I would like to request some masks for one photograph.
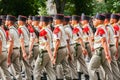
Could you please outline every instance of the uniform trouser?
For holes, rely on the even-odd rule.
[[[55,65],[57,77],[59,79],[63,79],[65,75],[66,78],[70,78],[70,70],[69,72],[70,68],[66,59],[67,53],[67,48],[60,48],[62,49],[58,49],[56,60],[56,65]]]
[[[13,49],[13,52],[11,56],[11,62],[13,66],[14,70],[14,72],[13,72],[17,80],[22,80],[21,71],[20,57],[20,49]],[[11,65],[10,67],[12,67]]]
[[[85,44],[85,49],[86,49],[88,53],[88,57],[91,58],[92,57],[92,53],[90,45],[87,41]]]
[[[36,61],[39,51],[39,46],[37,45],[35,45],[33,46],[32,55],[29,59],[29,65],[30,63],[32,67],[33,66],[35,61]]]
[[[77,67],[74,59],[74,54],[73,56],[74,52],[74,46],[72,45],[71,44],[70,51],[71,49],[72,61],[68,59],[68,63],[70,67],[71,74],[71,78],[74,79],[78,79]]]
[[[117,61],[119,70],[120,72],[120,45],[119,43],[118,50],[118,60]]]
[[[56,80],[56,76],[54,71],[53,68],[51,61],[47,52],[42,53],[43,55],[43,57],[39,57],[38,55],[36,62],[35,63],[34,71],[33,69],[34,80],[41,80],[41,74],[43,69],[45,68],[48,76],[48,80]],[[41,59],[42,59],[42,60],[41,61]]]
[[[116,47],[115,46],[111,46],[110,49],[112,61],[111,62],[111,66],[113,74],[113,76],[114,80],[120,80],[120,74],[117,62],[115,58],[116,51]]]
[[[76,63],[77,61],[77,70],[78,72],[82,72],[87,75],[88,75],[88,71],[86,63],[84,57],[83,52],[82,54],[82,49],[80,45],[77,46],[78,49],[76,49],[78,50],[74,49],[74,53],[75,57],[74,58]],[[74,48],[76,45],[75,43]]]
[[[11,80],[10,74],[8,70],[7,63],[7,52],[2,52],[0,55],[0,61],[1,73],[2,80]]]
[[[32,80],[31,76],[32,76],[32,68],[31,65],[29,64],[30,61],[28,60],[24,60],[23,57],[22,57],[22,61],[21,61],[22,62],[22,70],[25,71],[25,75],[26,75],[26,80]],[[26,54],[29,55],[29,47],[25,47]],[[22,56],[22,55],[21,55]]]
[[[108,79],[109,80],[113,80],[113,76],[110,64],[108,62],[105,57],[104,49],[103,48],[99,48],[97,49],[96,49],[94,54],[93,55],[89,64],[88,68],[90,79],[91,80],[98,80],[98,78],[96,72],[99,67],[102,66],[104,70],[106,75],[107,75]]]

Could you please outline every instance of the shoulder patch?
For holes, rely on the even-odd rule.
[[[105,32],[102,28],[98,28],[98,33],[97,34],[101,35],[105,34]]]
[[[56,27],[53,32],[55,34],[56,34],[60,32],[60,28],[58,27]]]
[[[87,25],[84,29],[83,27],[83,32],[88,33],[89,29]]]
[[[79,29],[77,28],[73,28],[73,32],[72,30],[73,34],[77,34],[79,31]]]

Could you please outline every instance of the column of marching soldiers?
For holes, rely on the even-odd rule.
[[[116,13],[112,14],[106,13],[102,14],[96,14],[95,16],[91,17],[84,14],[80,16],[76,15],[69,16],[65,16],[62,14],[57,14],[53,16],[31,16],[27,17],[22,15],[19,15],[17,19],[14,15],[1,15],[0,22],[0,68],[1,66],[0,73],[0,78],[3,80],[22,80],[23,76],[26,80],[83,80],[82,77],[86,80],[120,80],[120,38],[120,14]],[[10,77],[12,76],[13,78]]]

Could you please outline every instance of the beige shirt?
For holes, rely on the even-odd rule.
[[[108,41],[108,39],[107,35],[108,35],[104,25],[99,25],[97,28],[97,29],[94,36],[94,47],[95,49],[101,47],[102,47],[101,39],[104,38],[106,38],[106,41]],[[107,42],[107,43],[108,43],[109,42]]]
[[[72,36],[72,30],[70,26],[71,25],[64,25],[64,27],[67,38],[68,39],[70,40],[70,44],[72,44],[73,40],[72,42],[72,38],[73,34]]]
[[[21,33],[20,38],[24,38],[24,42],[25,46],[29,46],[30,36],[30,34],[28,30],[25,25],[24,26],[20,26],[20,27],[22,31],[22,35]]]
[[[39,49],[47,50],[46,49],[46,45],[44,44],[49,43],[50,45],[51,50],[53,48],[52,39],[53,35],[52,37],[52,33],[50,29],[46,27],[46,28],[40,30],[39,41]],[[40,35],[43,34],[43,33],[45,32],[45,34],[44,35]]]
[[[73,40],[74,42],[72,43],[79,43],[77,41],[78,39],[83,37],[83,33],[82,29],[79,24],[75,25],[74,24],[73,33]],[[78,32],[76,33],[74,33],[75,28],[76,29],[78,29]]]
[[[19,34],[17,30],[14,26],[11,26],[9,30],[9,40],[13,40],[14,42],[14,48],[18,47],[19,49],[20,45]]]
[[[60,30],[57,34],[56,32],[55,34],[53,30],[53,46],[55,47],[55,43],[58,38],[60,41],[60,46],[58,47],[63,47],[67,45],[67,40],[66,42],[67,38],[64,28],[62,24],[58,24],[60,25],[55,25],[55,28],[54,31],[56,28],[59,28]]]
[[[2,51],[7,51],[7,45],[6,34],[4,30],[0,27],[0,40],[2,40]]]
[[[93,37],[93,33],[91,28],[89,24],[87,24],[83,26],[83,41],[85,42],[89,42],[89,38],[92,37]],[[88,28],[88,31],[84,30]]]

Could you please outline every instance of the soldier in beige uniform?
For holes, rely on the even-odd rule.
[[[97,29],[94,36],[94,46],[95,52],[92,57],[89,64],[88,69],[90,77],[90,80],[95,80],[99,79],[97,77],[96,71],[102,64],[102,66],[104,70],[106,75],[107,75],[108,80],[113,80],[113,78],[110,64],[109,63],[111,62],[111,58],[108,44],[107,31],[106,31],[104,26],[103,23],[105,18],[106,17],[100,14],[97,14],[94,21],[94,25]]]
[[[38,16],[33,16],[32,18],[32,22],[33,26],[30,26],[30,31],[29,29],[30,33],[30,39],[29,52],[30,56],[28,57],[33,61],[34,59],[35,61],[37,57],[39,52],[39,43],[38,45],[39,41],[38,39],[39,35],[37,33],[36,35],[35,28],[38,27],[39,27],[39,23],[40,19]],[[39,32],[40,31],[36,32],[39,33]]]
[[[120,27],[117,22],[118,22],[119,18],[120,17],[116,14],[112,14],[111,17],[110,22],[114,29],[115,37],[114,35],[115,39],[115,45],[117,50],[115,55],[117,56],[115,56],[118,64],[118,66],[120,71]]]
[[[49,22],[48,17],[44,16],[41,16],[41,17],[40,21],[42,25],[41,24],[42,28],[40,31],[39,36],[39,53],[37,59],[35,63],[35,67],[33,73],[34,71],[34,80],[41,80],[41,73],[44,68],[45,68],[48,76],[48,80],[56,80],[56,76],[54,70],[53,69],[52,62],[51,62],[53,58],[52,53],[52,47],[53,49],[52,42],[52,33],[50,29],[48,27],[48,20]]]
[[[6,34],[3,28],[0,27],[0,63],[1,71],[0,69],[1,73],[2,80],[11,80],[10,74],[8,70],[7,63],[7,45]],[[0,19],[0,26],[2,22],[2,19]]]
[[[115,33],[115,31],[113,27],[112,26],[111,24],[110,26],[110,14],[109,13],[107,14],[106,12],[105,17],[105,21],[104,22],[108,35],[108,41],[111,55],[111,66],[113,74],[113,76],[114,80],[119,80],[120,78],[120,74],[117,62],[115,57],[116,55],[116,50],[115,41],[117,37]],[[111,18],[115,16],[113,15],[111,15]]]
[[[91,57],[92,57],[92,51],[94,51],[93,46],[93,32],[89,24],[90,17],[89,17],[84,14],[81,15],[81,20],[83,31],[83,41],[85,44],[85,48],[87,49],[88,55],[86,55],[86,61],[89,62]]]
[[[28,58],[29,54],[29,37],[30,35],[28,30],[26,26],[25,25],[26,19],[28,19],[24,16],[20,15],[18,17],[18,22],[19,28],[18,29],[20,36],[20,41],[22,56],[22,62],[23,66],[21,67],[23,67],[23,71],[25,71],[26,76],[26,80],[31,80],[32,78],[31,79],[32,73],[31,72],[32,68],[30,64],[28,63],[30,63]]]
[[[76,66],[74,60],[74,52],[73,54],[74,50],[74,46],[72,42],[73,42],[72,39],[73,35],[72,34],[72,28],[70,27],[69,20],[70,17],[68,16],[64,16],[64,22],[63,22],[66,35],[67,35],[67,50],[68,48],[67,55],[67,59],[70,67],[71,73],[71,77],[73,80],[77,80],[78,78],[78,76]]]
[[[70,76],[69,67],[67,61],[66,62],[67,51],[66,44],[67,46],[66,38],[65,29],[64,31],[63,22],[62,23],[64,16],[63,14],[56,14],[54,17],[54,22],[55,26],[53,27],[55,27],[53,33],[53,47],[54,45],[53,58],[54,58],[52,62],[53,62],[54,65],[55,63],[56,68],[57,80],[63,80],[64,76],[69,80],[68,78],[70,78]],[[62,70],[63,68],[63,72]]]
[[[20,57],[20,48],[19,35],[17,30],[14,26],[14,23],[16,19],[15,17],[11,15],[7,15],[6,22],[6,24],[9,28],[9,41],[8,56],[8,66],[10,66],[12,64],[15,70],[14,74],[17,80],[22,80],[21,73]]]

